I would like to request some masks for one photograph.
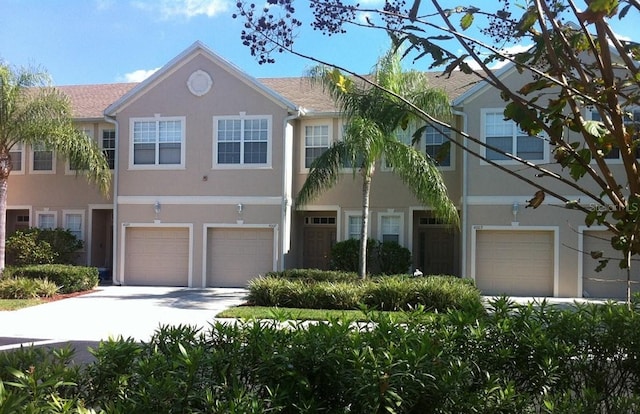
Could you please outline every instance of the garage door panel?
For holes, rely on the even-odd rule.
[[[126,229],[125,238],[125,262],[124,283],[128,285],[182,286],[188,286],[189,236],[189,231],[185,228],[135,228],[131,227]]]
[[[207,255],[207,286],[218,287],[237,287],[246,286],[249,280],[273,270],[274,244],[274,234],[271,228],[249,229],[239,229],[215,228],[208,230]]]
[[[622,256],[622,252],[614,250],[609,242],[613,234],[608,231],[600,231],[591,230],[583,232],[583,249],[584,253],[582,256],[583,294],[585,297],[622,299],[626,298],[626,281],[627,277],[626,270],[619,267],[619,260]],[[599,259],[593,259],[590,255],[590,251],[599,251],[603,252],[603,257],[611,259],[606,267],[599,272],[595,271],[599,264]],[[639,281],[637,269],[634,273],[632,266],[632,280]],[[638,284],[632,284],[632,294],[638,291]]]
[[[554,252],[553,246],[554,240],[553,232],[544,231],[482,230],[476,232],[476,284],[483,293],[491,295],[505,294],[513,296],[553,296]]]

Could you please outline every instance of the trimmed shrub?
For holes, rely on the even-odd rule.
[[[59,289],[56,284],[45,279],[32,279],[19,277],[21,278],[6,278],[0,279],[0,299],[29,299],[47,297],[51,297],[58,293]]]
[[[359,280],[358,276],[356,272],[338,271],[331,271],[315,269],[288,269],[283,271],[273,272],[269,272],[264,276],[268,277],[281,278],[291,280],[304,280],[307,282],[318,281],[335,282],[353,282]]]
[[[38,264],[71,264],[75,263],[75,256],[77,251],[83,247],[83,242],[79,240],[67,229],[47,229],[31,228],[24,231],[18,231],[9,237],[6,242],[7,264],[19,266]]]
[[[99,278],[98,269],[94,267],[75,266],[56,264],[44,264],[19,267],[9,267],[4,269],[3,276],[8,278],[15,277],[20,277],[34,279],[47,279],[59,287],[61,293],[70,293],[84,291],[93,289],[99,284]]]
[[[421,307],[427,310],[443,311],[449,309],[466,309],[472,311],[479,311],[483,309],[480,293],[473,284],[451,276],[437,276],[421,278],[411,278],[405,275],[399,275],[349,282],[332,282],[303,279],[287,279],[276,277],[266,277],[254,279],[249,283],[248,301],[251,305],[319,309],[338,309],[342,310],[359,309],[362,304],[374,309],[393,311],[414,309]]]

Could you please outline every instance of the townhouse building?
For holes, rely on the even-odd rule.
[[[108,270],[114,284],[204,287],[236,287],[268,271],[299,267],[328,269],[330,248],[335,242],[358,236],[361,217],[361,184],[348,169],[339,184],[300,210],[293,203],[314,158],[341,136],[343,122],[333,100],[303,78],[255,79],[202,44],[196,42],[143,82],[59,87],[71,100],[77,125],[102,145],[114,175],[110,197],[104,197],[46,148],[17,148],[12,155],[15,167],[10,177],[7,219],[8,233],[28,226],[69,228],[86,242],[79,262]],[[582,214],[562,208],[559,201],[548,198],[537,210],[525,208],[535,189],[452,145],[440,168],[451,198],[459,207],[462,226],[458,229],[442,223],[404,187],[400,180],[381,163],[372,184],[369,236],[379,240],[395,240],[412,251],[413,265],[425,274],[451,274],[474,279],[483,293],[535,296],[588,297],[624,297],[624,284],[594,280],[626,278],[615,265],[596,275],[597,262],[583,252],[607,247],[601,228],[585,228]],[[432,86],[444,88],[451,98],[457,127],[518,155],[547,164],[552,156],[547,142],[524,135],[501,115],[505,105],[496,91],[460,72],[448,77],[431,76]],[[419,145],[421,150],[433,155],[449,137],[429,127]],[[469,143],[470,147],[509,168],[523,168]],[[515,86],[523,81],[517,71],[507,68],[499,73]]]

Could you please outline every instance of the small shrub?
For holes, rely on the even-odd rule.
[[[379,272],[383,274],[390,275],[406,273],[411,268],[412,262],[410,250],[395,242],[386,241],[388,242],[381,242],[376,249],[376,259]]]
[[[18,231],[9,237],[6,243],[7,263],[13,265],[20,266],[38,264],[73,264],[75,261],[75,253],[83,247],[83,242],[79,240],[67,229],[46,229],[33,228],[23,231]]]
[[[360,240],[356,239],[350,239],[335,243],[331,250],[330,255],[331,265],[334,270],[349,272],[358,272],[359,264],[359,256]],[[373,250],[378,241],[372,239],[368,239],[367,244],[367,249],[368,261],[373,260]]]
[[[33,279],[46,279],[52,282],[59,287],[61,293],[70,293],[90,290],[96,287],[99,282],[99,278],[98,269],[94,267],[75,266],[56,264],[44,264],[19,267],[9,267],[4,269],[3,276],[8,278],[15,277],[21,277]]]
[[[20,277],[21,278],[4,278],[0,280],[0,299],[29,299],[47,297],[51,297],[58,293],[59,289],[54,282],[44,279],[32,279]]]

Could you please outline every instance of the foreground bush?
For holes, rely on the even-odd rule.
[[[396,324],[390,316],[378,317],[369,324],[352,326],[338,321],[310,324],[254,321],[231,324],[216,323],[203,331],[189,326],[161,327],[147,344],[127,339],[103,341],[94,352],[96,360],[77,373],[72,365],[60,366],[60,359],[21,351],[22,355],[0,354],[0,412],[77,412],[50,409],[54,399],[71,407],[87,407],[97,412],[118,413],[430,413],[446,414],[473,413],[637,413],[640,409],[640,308],[614,304],[581,306],[567,311],[545,305],[518,306],[502,298],[491,303],[491,312],[482,317],[456,310],[431,319],[409,317],[407,323]],[[28,406],[43,407],[41,411],[22,409]]]
[[[98,269],[94,267],[75,266],[65,265],[50,265],[36,265],[20,267],[8,267],[3,270],[3,277],[9,278],[18,277],[33,279],[45,279],[50,281],[59,287],[61,293],[70,293],[90,290],[96,287],[99,282],[99,276]]]
[[[420,278],[413,278],[401,275],[375,278],[362,281],[358,280],[335,282],[305,278],[290,278],[277,273],[267,277],[254,279],[249,284],[248,303],[257,306],[270,306],[318,309],[338,309],[342,310],[357,309],[364,305],[372,309],[391,311],[414,309],[421,306],[429,311],[444,311],[448,309],[463,309],[479,311],[482,309],[481,295],[472,282],[451,276],[435,276]]]
[[[21,278],[6,278],[0,279],[0,299],[23,299],[44,298],[51,297],[58,293],[59,289],[55,283],[45,279],[32,279],[19,277]]]

